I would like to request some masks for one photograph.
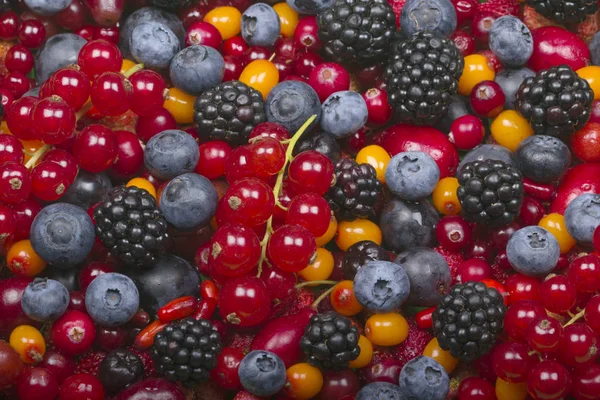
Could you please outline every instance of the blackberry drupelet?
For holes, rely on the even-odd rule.
[[[597,0],[527,0],[527,2],[537,12],[548,19],[556,21],[562,24],[576,24],[582,22],[590,15],[594,14],[598,9],[598,4]]]
[[[127,264],[133,266],[148,266],[154,264],[162,253],[168,240],[167,223],[162,214],[158,209],[154,197],[145,190],[135,187],[125,187],[121,186],[114,189],[108,194],[108,198],[97,206],[94,211],[94,218],[96,222],[96,233],[102,242],[113,254]]]
[[[377,178],[375,169],[370,164],[357,164],[353,159],[343,158],[336,165],[334,174],[336,181],[335,185],[331,187],[325,196],[329,203],[331,209],[339,220],[352,220],[356,218],[366,218],[373,217],[375,213],[374,206],[380,198],[382,189],[381,183]]]
[[[491,350],[503,328],[503,320],[506,309],[502,296],[495,288],[489,288],[481,282],[469,282],[465,284],[458,284],[453,287],[448,295],[444,297],[433,313],[433,331],[441,348],[450,352],[452,356],[463,361],[472,361],[486,354]]]
[[[300,342],[300,346],[303,352],[307,355],[309,363],[316,367],[328,369],[342,370],[348,368],[349,362],[357,358],[360,354],[360,348],[358,345],[359,334],[357,328],[353,326],[349,319],[333,311],[314,315],[311,319]]]
[[[372,241],[368,240],[363,240],[352,245],[344,254],[342,267],[346,279],[353,280],[357,272],[370,261],[390,261],[389,253],[383,247]]]
[[[392,8],[386,0],[337,0],[332,7],[322,12],[317,17],[319,39],[324,42],[324,50],[330,59],[342,64],[365,65],[371,65],[386,57],[390,47],[396,31],[396,17]]]
[[[192,0],[150,0],[150,4],[154,6],[170,10],[178,10],[189,6],[193,3]]]
[[[452,95],[456,94],[458,89],[458,82],[464,67],[464,59],[452,40],[430,31],[419,31],[406,40],[400,41],[394,46],[384,74],[390,104],[395,111],[396,117],[402,122],[424,125],[433,125],[447,113],[452,100]]]
[[[245,144],[254,126],[266,121],[263,98],[261,93],[239,81],[229,81],[222,83],[200,95],[195,102],[195,114],[194,118],[200,137],[211,140],[223,140],[234,145]]]
[[[594,94],[587,81],[579,77],[569,66],[562,65],[540,71],[533,77],[529,77],[524,80],[516,93],[515,110],[528,120],[535,133],[554,136],[570,134],[580,130],[588,121],[590,117]]]
[[[466,163],[457,174],[457,178],[460,185],[456,193],[462,207],[462,214],[465,219],[472,222],[485,223],[497,226],[509,224],[519,215],[524,193],[522,174],[518,169],[498,160],[485,160]]]
[[[178,381],[188,387],[193,387],[198,384],[209,379],[210,370],[216,367],[218,356],[221,350],[221,339],[217,330],[210,321],[202,319],[198,320],[189,318],[169,324],[155,336],[153,345],[150,351],[157,373],[171,381]]]

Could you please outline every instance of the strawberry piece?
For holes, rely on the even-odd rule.
[[[106,352],[99,350],[92,350],[84,355],[78,360],[76,368],[76,373],[82,373],[89,374],[97,378],[100,364],[103,361],[107,354]]]
[[[400,17],[402,9],[405,4],[407,0],[388,0],[389,4],[391,5],[393,10],[396,15],[396,24],[399,30],[400,26]]]

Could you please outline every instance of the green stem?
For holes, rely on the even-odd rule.
[[[50,145],[44,145],[38,149],[31,157],[30,159],[25,165],[26,168],[29,169],[35,166],[38,160],[50,149]]]
[[[134,73],[138,72],[144,69],[144,64],[142,63],[138,64],[137,64],[122,74],[127,78],[131,77]]]
[[[323,301],[328,295],[332,294],[331,293],[335,288],[335,286],[333,286],[324,292],[312,303],[311,308],[314,308],[312,309],[317,310],[318,306],[322,300]]]
[[[568,321],[564,326],[563,324],[563,328],[573,324],[583,317],[584,317],[585,313],[585,309],[572,316],[572,317],[570,321]]]
[[[295,286],[296,289],[300,289],[300,288],[308,286],[325,285],[334,285],[338,283],[337,281],[325,280],[317,280],[315,281],[308,281],[297,284]]]

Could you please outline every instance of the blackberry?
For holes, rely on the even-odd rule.
[[[472,222],[485,223],[498,226],[509,224],[519,215],[524,193],[522,174],[518,169],[499,160],[485,160],[466,163],[456,176],[460,185],[457,191],[457,195],[462,207],[462,214],[465,219]]]
[[[336,165],[334,174],[336,179],[335,185],[331,187],[325,196],[329,203],[331,209],[339,220],[352,220],[356,218],[369,218],[375,215],[374,207],[381,196],[382,187],[381,183],[377,178],[375,169],[370,164],[357,164],[354,160],[346,158],[342,158]]]
[[[450,352],[452,356],[463,361],[472,361],[486,354],[491,350],[503,328],[503,321],[506,308],[503,301],[503,297],[496,289],[487,287],[483,282],[469,282],[465,284],[458,284],[453,287],[448,295],[443,298],[433,314],[433,332],[437,339],[441,348]]]
[[[178,10],[189,6],[192,4],[192,0],[150,0],[150,4],[154,6],[170,10]]]
[[[202,319],[198,320],[189,318],[169,324],[155,336],[153,345],[150,351],[157,373],[171,381],[178,381],[188,387],[193,387],[200,383],[209,379],[210,371],[216,367],[218,356],[221,350],[221,340],[217,329],[210,321]]]
[[[548,19],[556,21],[562,24],[576,24],[582,22],[590,15],[594,14],[598,9],[598,4],[597,0],[527,0],[527,2],[537,12]]]
[[[195,112],[194,119],[200,136],[209,140],[222,140],[234,145],[246,144],[251,131],[258,124],[266,121],[263,98],[260,92],[239,81],[230,81],[222,83],[200,95],[195,102]]]
[[[324,50],[330,59],[342,64],[371,65],[379,61],[388,55],[389,48],[396,32],[396,15],[387,0],[337,0],[332,7],[318,14],[317,19],[319,39],[324,43]]]
[[[365,241],[360,241],[354,244],[344,253],[342,266],[344,275],[347,279],[353,280],[358,270],[371,261],[390,261],[389,253],[381,246],[370,240],[363,240]]]
[[[452,100],[452,96],[458,92],[458,81],[463,71],[464,61],[459,51],[452,40],[430,31],[419,31],[406,40],[400,41],[393,47],[392,54],[385,69],[384,74],[390,105],[394,108],[397,118],[402,122],[424,125],[432,125],[446,115]]]
[[[154,197],[145,190],[135,187],[125,187],[121,186],[114,189],[108,194],[107,199],[98,205],[94,211],[94,218],[96,222],[96,233],[104,245],[117,257],[127,264],[134,266],[149,266],[154,264],[162,253],[168,240],[167,223],[162,214],[158,209]]]
[[[562,65],[538,72],[534,77],[529,77],[524,80],[516,93],[515,110],[528,120],[535,133],[554,136],[574,133],[582,128],[588,121],[591,115],[591,110],[594,94],[587,81],[579,77],[569,66]]]
[[[300,342],[300,346],[303,352],[307,355],[309,364],[320,368],[340,370],[348,368],[349,362],[356,359],[360,354],[360,348],[358,345],[359,334],[357,328],[353,326],[351,320],[332,311],[326,313],[314,315],[311,319]]]

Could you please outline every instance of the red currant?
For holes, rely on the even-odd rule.
[[[249,63],[256,60],[268,60],[272,53],[268,48],[259,46],[252,46],[247,49],[243,54],[242,58],[245,64]]]
[[[246,178],[232,183],[223,197],[219,202],[217,210],[217,221],[220,225],[226,222],[240,224],[251,227],[263,224],[272,216],[275,203],[272,189],[264,182],[255,178]]]
[[[59,385],[67,378],[75,373],[76,363],[71,359],[66,357],[54,349],[50,349],[45,353],[43,361],[38,366],[48,369],[55,377]]]
[[[568,278],[576,287],[577,291],[581,292],[592,293],[600,290],[600,258],[593,254],[588,254],[572,261],[568,270]]]
[[[465,221],[461,216],[445,216],[440,219],[436,226],[435,231],[437,241],[445,248],[454,251],[460,251],[471,241],[472,235],[472,229],[470,224]]]
[[[112,43],[118,45],[120,36],[120,31],[118,26],[108,27],[101,27],[99,26],[94,29],[92,40],[104,40]]]
[[[31,114],[33,123],[40,140],[47,144],[57,144],[62,142],[69,138],[75,131],[76,121],[75,111],[59,96],[52,96],[39,100],[34,107]]]
[[[250,163],[251,167],[257,176],[263,178],[267,178],[278,173],[284,166],[286,160],[285,149],[279,141],[270,137],[258,139],[251,144],[249,146],[251,154],[250,157]]]
[[[22,144],[15,136],[6,134],[0,134],[0,165],[9,162],[22,163],[24,159],[23,146]]]
[[[60,96],[76,111],[80,110],[89,99],[91,88],[89,78],[82,72],[73,68],[64,68],[54,73],[49,81],[49,85],[47,89],[50,94]]]
[[[59,199],[65,192],[72,182],[67,175],[67,172],[57,163],[46,161],[39,164],[31,171],[32,189],[32,193],[38,198],[45,201],[53,201]]]
[[[600,295],[596,295],[589,300],[585,307],[585,319],[587,324],[596,334],[600,335]]]
[[[492,358],[493,362],[493,369],[497,376],[506,381],[515,383],[526,382],[528,374],[531,368],[535,363],[535,357],[528,355],[529,350],[526,344],[515,342],[505,342],[497,345],[494,350]]]
[[[244,275],[250,271],[259,261],[261,253],[260,241],[254,232],[250,229],[242,225],[225,224],[218,229],[213,235],[211,241],[210,262],[217,273],[230,277],[236,277]]]
[[[76,177],[78,172],[78,166],[76,161],[73,155],[67,151],[59,148],[54,148],[45,153],[41,160],[43,162],[47,162],[45,161],[56,163],[62,167],[67,175],[69,182],[73,182]]]
[[[19,16],[15,13],[11,11],[7,11],[0,15],[0,38],[4,40],[10,40],[15,39],[18,33],[19,21]]]
[[[222,54],[225,56],[237,56],[235,57],[243,56],[246,51],[249,47],[248,45],[241,36],[234,36],[224,41],[222,47]]]
[[[135,73],[129,78],[132,86],[131,103],[131,110],[138,115],[143,116],[150,117],[154,115],[162,108],[165,98],[166,85],[163,78],[156,72],[149,70],[143,70]]]
[[[243,327],[258,325],[267,319],[271,310],[271,300],[270,295],[264,283],[258,278],[251,276],[242,276],[225,282],[220,291],[218,301],[220,312],[224,319],[231,324]]]
[[[493,385],[484,379],[479,377],[470,377],[461,381],[457,394],[457,400],[496,400],[495,389]]]
[[[224,347],[217,357],[216,366],[210,373],[212,379],[219,387],[230,390],[238,390],[242,387],[238,373],[238,368],[241,362],[244,357],[244,353],[240,349],[229,347]]]
[[[119,49],[114,43],[103,40],[93,40],[86,43],[80,50],[78,58],[78,64],[82,72],[89,76],[93,80],[97,78],[105,72],[119,72],[123,62],[123,58]]]
[[[536,400],[557,400],[562,398],[568,394],[571,386],[571,378],[569,372],[564,366],[559,363],[554,361],[547,360],[539,363],[530,371],[528,381],[528,393]]]
[[[598,356],[597,347],[597,336],[594,332],[588,325],[581,323],[576,323],[565,327],[558,354],[562,362],[566,365],[573,367],[577,367],[586,366],[594,363]]]
[[[313,70],[319,65],[323,63],[322,57],[315,53],[309,52],[304,52],[297,54],[294,60],[294,73],[295,73],[303,77],[308,77]]]
[[[554,352],[558,349],[564,334],[563,328],[559,321],[551,317],[540,317],[531,322],[527,329],[526,334],[527,342],[531,348],[542,353]]]
[[[10,243],[13,239],[15,233],[17,229],[17,225],[15,213],[12,209],[5,205],[0,205],[0,248],[4,246],[5,243]]]
[[[305,228],[293,225],[284,225],[276,230],[272,235],[269,241],[267,249],[268,256],[276,266],[287,272],[297,272],[305,268],[311,261],[316,250],[316,244],[315,237]]]
[[[569,311],[574,306],[577,299],[577,291],[575,285],[568,280],[565,276],[558,275],[549,278],[543,282],[541,284],[539,288],[539,296],[541,304],[549,311],[551,312],[560,314]]]
[[[234,80],[238,80],[244,68],[245,64],[244,59],[240,56],[224,56],[224,67],[225,69],[223,78],[223,82],[231,81]]]
[[[95,377],[89,374],[80,373],[71,376],[64,381],[60,388],[60,400],[103,400],[105,397],[105,392],[101,382]]]
[[[334,166],[330,159],[326,156],[314,150],[309,150],[301,153],[296,156],[289,165],[288,174],[288,178],[290,182],[295,187],[292,189],[298,193],[312,192],[323,195],[328,191],[333,178]]]
[[[263,266],[263,271],[260,278],[265,284],[271,296],[272,300],[276,302],[278,301],[283,302],[291,296],[295,296],[296,294],[295,284],[297,283],[297,279],[296,274],[287,272],[275,267],[272,267],[265,263]]]
[[[36,367],[24,370],[19,378],[17,385],[18,398],[30,400],[43,400],[56,398],[59,388],[58,382],[56,378],[48,369]]]
[[[228,160],[233,148],[226,142],[222,141],[210,141],[201,144],[199,147],[200,153],[199,161],[196,167],[196,172],[212,180],[222,177],[225,173]]]
[[[42,206],[32,197],[30,197],[16,204],[10,204],[13,210],[16,223],[16,230],[14,236],[14,241],[19,241],[28,238],[30,233],[30,228],[33,220],[41,210]]]
[[[331,219],[331,210],[327,201],[321,196],[314,193],[305,193],[294,197],[288,207],[285,222],[290,225],[297,225],[306,228],[315,237],[319,237],[325,234],[328,230]]]
[[[252,130],[249,136],[249,141],[254,138],[259,136],[264,138],[269,137],[277,140],[282,141],[290,139],[290,135],[287,129],[281,125],[276,123],[270,122],[264,122],[255,126]]]
[[[546,310],[539,303],[531,301],[519,301],[510,306],[505,314],[504,323],[504,331],[510,338],[516,341],[524,341],[526,338],[526,332],[530,323],[540,317],[546,316]]]
[[[9,162],[0,166],[0,201],[8,203],[17,203],[26,199],[30,195],[32,185],[30,171],[22,164],[13,162]]]
[[[18,36],[21,44],[29,48],[36,48],[40,47],[46,38],[46,30],[43,23],[36,19],[28,19],[24,21],[23,20],[18,29]]]
[[[103,274],[116,272],[115,268],[109,264],[101,262],[90,262],[83,267],[79,272],[78,277],[78,282],[80,290],[85,291],[87,288],[96,277]]]
[[[112,165],[117,156],[117,140],[113,131],[103,125],[96,124],[92,124],[80,131],[76,138],[74,145],[73,153],[80,167],[92,173],[98,173],[104,171]]]
[[[461,26],[471,21],[475,16],[478,10],[478,4],[477,0],[451,0],[453,4],[456,11],[457,17],[457,26]]]
[[[524,225],[525,226],[533,225],[537,225],[544,216],[546,212],[545,208],[541,202],[535,198],[531,196],[524,196],[523,201],[520,212],[520,218]]]
[[[16,71],[20,72],[24,74],[28,74],[32,69],[34,65],[34,58],[30,50],[26,47],[18,44],[11,47],[6,54],[5,63],[7,70],[11,72]]]
[[[141,168],[143,164],[144,151],[137,136],[133,132],[121,130],[119,131],[114,131],[117,144],[117,154],[116,159],[111,168],[118,176],[125,177],[130,177],[136,174]]]
[[[123,114],[130,108],[130,104],[132,88],[131,84],[122,74],[115,72],[105,72],[96,79],[92,85],[91,92],[91,100],[95,108],[101,113],[108,116],[118,116]]]
[[[149,141],[152,137],[165,130],[177,128],[177,124],[175,119],[168,110],[161,108],[153,115],[148,117],[139,117],[136,124],[136,132],[138,137],[144,142]]]
[[[481,281],[485,279],[490,279],[492,276],[492,270],[490,265],[487,261],[480,258],[472,258],[464,261],[457,267],[458,275],[457,279],[463,283],[471,281]]]
[[[470,150],[482,143],[485,136],[485,128],[481,120],[476,116],[467,114],[455,119],[452,123],[449,134],[449,140],[455,144],[458,149],[465,150]]]
[[[540,283],[536,278],[517,273],[512,275],[507,278],[504,284],[509,296],[508,301],[509,305],[512,305],[523,300],[539,301],[539,289]]]
[[[75,31],[74,33],[83,38],[87,41],[89,41],[93,40],[94,33],[95,29],[95,27],[91,25],[85,25],[87,26],[83,26]]]
[[[2,86],[13,94],[15,98],[19,98],[29,90],[31,86],[30,81],[24,73],[18,71],[14,71],[8,73],[4,78]]]
[[[585,368],[575,370],[572,376],[572,385],[570,395],[574,397],[575,400],[597,400],[600,392],[600,365],[595,364]]]

